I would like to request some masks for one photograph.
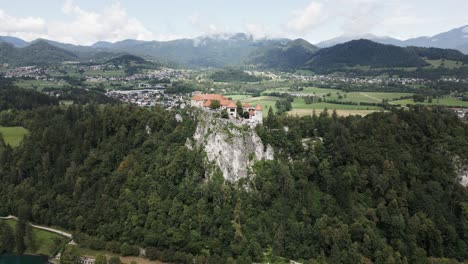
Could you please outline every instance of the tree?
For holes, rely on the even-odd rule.
[[[227,109],[223,109],[221,113],[221,118],[225,119],[229,119],[229,115],[227,111]]]
[[[26,248],[26,246],[24,240],[25,235],[26,231],[26,223],[19,221],[16,226],[15,240],[16,244],[16,250],[19,254],[23,254]]]
[[[96,257],[94,264],[107,264],[107,260],[105,256],[100,254]]]
[[[0,220],[0,254],[7,253],[12,253],[14,249],[14,243],[11,243],[14,241],[15,237],[12,228],[7,224]]]
[[[123,244],[122,245],[120,251],[123,256],[138,256],[140,252],[139,253],[139,248],[137,246],[133,246],[126,243],[125,243]]]
[[[210,108],[214,110],[215,109],[219,109],[221,105],[220,106],[220,101],[218,100],[212,100],[211,103]]]
[[[110,258],[108,264],[122,264],[122,263],[119,257],[117,256],[113,256],[111,257]]]
[[[237,101],[236,104],[236,109],[238,116],[241,116],[243,112],[243,106],[241,102],[239,101]]]
[[[80,260],[81,257],[77,246],[71,245],[67,245],[61,257],[61,264],[78,264]]]

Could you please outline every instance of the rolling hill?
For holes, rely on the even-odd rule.
[[[232,35],[217,35],[201,37],[193,39],[181,39],[170,41],[146,41],[126,40],[114,43],[104,42],[95,43],[93,47],[108,51],[129,53],[146,58],[150,57],[165,61],[174,62],[178,64],[190,67],[214,67],[237,66],[242,65],[252,51],[267,45],[288,42],[289,40],[280,39],[274,40],[255,40],[249,35],[240,33]]]
[[[404,46],[403,41],[393,38],[386,36],[378,36],[371,34],[366,34],[362,35],[345,35],[328,40],[317,43],[316,46],[322,48],[326,48],[345,43],[354,40],[365,39],[373,41],[379,43],[383,44],[400,46]]]
[[[319,50],[319,48],[302,39],[297,39],[286,44],[278,43],[265,46],[257,49],[251,53],[247,62],[260,68],[275,69],[285,71],[293,70],[303,65],[311,58],[313,54]]]
[[[11,44],[16,47],[24,47],[28,45],[29,45],[29,43],[19,38],[7,36],[0,36],[0,42],[5,42]]]
[[[8,43],[0,43],[0,62],[15,65],[35,65],[52,64],[61,63],[65,61],[74,61],[78,60],[78,56],[71,52],[57,47],[50,44],[42,40],[38,40],[27,46],[22,48],[18,48]]]
[[[303,68],[308,69],[329,69],[350,68],[358,66],[367,66],[373,68],[389,68],[422,67],[428,65],[423,59],[410,49],[390,45],[386,45],[362,39],[363,40],[355,40],[328,48],[322,49],[315,53],[309,61],[305,64]]]
[[[321,48],[325,48],[351,41],[351,40],[366,39],[383,44],[387,44],[405,47],[413,46],[422,47],[430,47],[448,49],[456,49],[468,55],[468,25],[434,35],[430,37],[428,36],[413,38],[405,40],[400,40],[393,38],[376,36],[371,34],[359,35],[354,35],[350,36],[346,35],[335,38],[317,43],[316,45]]]

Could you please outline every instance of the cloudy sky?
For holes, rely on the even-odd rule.
[[[118,0],[43,0],[39,1],[27,0],[0,0],[0,35],[14,36],[29,40],[44,38],[75,44],[90,44],[102,40],[114,42],[125,39],[154,40],[169,40],[179,38],[224,33],[247,32],[258,38],[267,37],[283,37],[294,38],[301,37],[313,43],[343,35],[354,35],[370,33],[382,36],[386,35],[402,39],[420,36],[429,36],[458,27],[468,25],[468,0],[277,0]]]

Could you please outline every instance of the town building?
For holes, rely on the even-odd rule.
[[[222,95],[218,94],[200,94],[198,93],[192,96],[191,103],[192,106],[208,110],[212,110],[213,101],[218,101],[220,106],[218,110],[226,110],[231,118],[237,118],[237,105],[231,100]],[[245,103],[242,108],[243,108],[243,112],[249,113],[247,120],[248,119],[262,124],[263,118],[263,113],[262,106],[258,104],[255,106],[251,106],[249,103]],[[238,113],[241,115],[244,113]]]

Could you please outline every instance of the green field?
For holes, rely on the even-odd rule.
[[[454,61],[450,60],[430,60],[426,59],[426,63],[427,62],[432,65],[430,66],[433,68],[444,67],[442,68],[455,69],[463,66],[465,65],[461,62]]]
[[[342,102],[350,102],[357,103],[361,102],[370,103],[381,103],[385,99],[390,101],[400,99],[400,98],[414,95],[411,93],[402,93],[380,92],[349,92],[347,93],[337,89],[322,88],[312,87],[306,87],[301,91],[291,91],[287,88],[282,88],[266,90],[263,94],[268,94],[274,92],[288,92],[296,94],[313,95],[325,98],[329,100],[336,100]]]
[[[253,97],[250,95],[239,95],[235,94],[233,95],[224,95],[225,97],[233,99],[231,100],[234,101],[235,101],[247,99]]]
[[[59,81],[52,81],[32,80],[20,80],[15,82],[15,85],[19,87],[20,88],[33,89],[38,91],[42,91],[45,88],[60,88],[68,84],[67,83],[67,82],[61,80]]]
[[[312,114],[314,109],[320,112],[324,109],[335,110],[343,110],[341,112],[350,114],[355,113],[363,113],[367,114],[371,112],[378,111],[382,110],[382,108],[377,106],[371,106],[349,105],[340,104],[322,103],[318,103],[306,104],[303,98],[296,98],[292,104],[292,113],[296,113],[300,115],[307,113]],[[264,110],[264,114],[267,115],[269,107],[272,107],[273,111],[277,111],[275,105],[276,101],[281,99],[280,97],[268,96],[262,96],[260,97],[252,97],[242,100],[243,103],[247,102],[253,104],[261,104]]]
[[[264,91],[263,94],[266,94],[274,92],[288,92],[300,94],[310,94],[310,95],[314,94],[320,96],[325,95],[329,93],[335,93],[339,92],[343,93],[343,91],[336,89],[323,88],[311,87],[304,87],[302,91],[290,91],[288,87],[287,89],[285,86],[285,88],[281,88],[271,89]]]
[[[321,103],[317,103],[307,104],[305,103],[303,98],[296,98],[292,104],[292,108],[295,109],[323,109],[327,108],[327,109],[348,110],[380,110],[383,108],[376,106],[369,106],[351,105],[341,104]]]
[[[50,256],[56,253],[59,248],[65,244],[68,240],[68,238],[59,235],[54,233],[34,228],[33,229],[33,235],[36,248],[32,249],[28,247],[25,252],[25,254],[37,254],[46,255]],[[10,225],[15,230],[17,223],[15,220],[0,220],[1,221],[6,221],[8,225]]]
[[[394,101],[393,103],[397,104],[401,104],[402,106],[409,105],[419,104],[424,105],[441,105],[449,107],[468,107],[468,101],[463,101],[453,97],[445,97],[443,98],[437,98],[433,99],[432,103],[430,103],[426,100],[425,102],[416,102],[415,103],[413,99],[409,99]]]
[[[29,134],[29,131],[22,127],[1,127],[0,125],[0,133],[3,137],[4,140],[6,144],[10,145],[12,147],[18,147],[21,143],[24,137],[24,136]]]

